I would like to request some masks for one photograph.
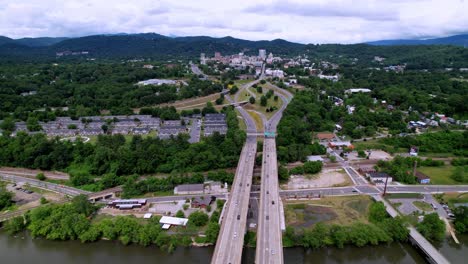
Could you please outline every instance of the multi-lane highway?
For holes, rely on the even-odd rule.
[[[276,148],[276,142],[274,137],[265,137],[263,144],[263,154],[261,180],[259,213],[257,233],[256,262],[258,264],[278,263],[282,264],[284,261],[283,257],[281,224],[282,212],[279,192],[277,159]],[[292,98],[292,94],[277,87],[273,87],[282,93],[277,93],[283,102],[281,108],[266,122],[264,121],[265,132],[275,133],[283,112]]]
[[[256,260],[256,264],[265,263],[283,263],[282,237],[281,228],[281,213],[280,206],[281,206],[279,194],[277,157],[276,152],[276,143],[274,138],[265,138],[263,145],[263,156],[261,180],[260,202],[257,235]]]
[[[248,209],[255,157],[257,142],[255,137],[249,137],[242,151],[239,161],[231,191],[221,222],[221,227],[212,259],[211,263],[216,264],[228,264],[241,263],[242,251],[244,240],[244,236],[246,229],[247,213]]]
[[[240,157],[236,172],[235,177],[227,203],[221,219],[221,226],[211,264],[236,264],[241,263],[243,245],[244,243],[244,235],[246,230],[247,218],[254,165],[257,148],[257,139],[255,135],[248,136]],[[240,106],[236,106],[236,108],[242,116],[247,126],[247,132],[256,133],[255,123],[251,116]],[[228,94],[226,97],[229,102],[234,103]],[[244,89],[257,81],[244,85]]]

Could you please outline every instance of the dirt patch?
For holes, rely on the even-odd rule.
[[[303,189],[319,187],[329,187],[346,186],[353,185],[347,174],[341,169],[324,169],[319,174],[313,175],[297,175],[291,176],[287,184],[282,186],[287,189]]]

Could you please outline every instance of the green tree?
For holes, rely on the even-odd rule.
[[[12,235],[18,233],[22,231],[26,228],[25,220],[23,216],[19,216],[9,220],[5,223],[5,228],[8,234]]]
[[[38,119],[36,117],[30,116],[27,120],[26,122],[27,128],[30,131],[35,132],[33,131],[38,131],[42,130],[42,128],[38,121]]]
[[[175,215],[175,217],[184,218],[185,218],[185,215],[183,211],[182,210],[178,210]]]
[[[381,222],[388,217],[385,206],[383,202],[374,202],[376,203],[372,203],[369,208],[369,221],[375,223],[379,223]]]
[[[289,172],[287,168],[281,165],[279,165],[278,170],[278,174],[279,180],[285,182],[283,181],[288,181],[289,179]]]
[[[318,161],[308,161],[303,164],[304,169],[304,172],[307,174],[314,174],[320,172],[322,169],[322,162]]]
[[[6,208],[13,204],[12,203],[13,194],[12,193],[5,190],[5,188],[0,186],[0,211]]]
[[[209,243],[215,243],[217,239],[219,233],[220,227],[218,223],[216,222],[210,222],[207,227],[206,231],[205,232],[206,238],[206,242]]]
[[[264,107],[268,104],[267,103],[268,100],[266,96],[262,95],[260,99],[260,102],[261,106],[265,106]]]
[[[431,241],[441,241],[444,239],[445,231],[446,230],[444,221],[442,221],[439,217],[437,213],[432,213],[424,216],[423,221],[420,222],[417,226],[417,230],[427,239]]]
[[[454,224],[455,228],[458,233],[464,233],[468,232],[468,207],[464,206],[460,206],[460,207],[455,208],[453,212],[455,216]]]
[[[47,180],[46,179],[46,175],[45,177],[44,173],[40,172],[42,173],[38,173],[36,176],[36,180],[37,179],[41,181]]]
[[[4,119],[2,123],[0,123],[0,129],[3,130],[5,135],[7,134],[11,134],[15,129],[16,128],[14,120],[12,117],[8,117]]]
[[[249,103],[251,104],[255,104],[255,100],[256,101],[254,97],[252,95],[249,99]]]
[[[189,223],[193,224],[193,225],[198,227],[205,226],[208,222],[209,218],[207,214],[200,211],[197,211],[189,215],[188,220],[189,218]]]

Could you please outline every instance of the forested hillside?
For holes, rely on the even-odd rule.
[[[95,58],[118,59],[125,58],[188,59],[197,59],[201,53],[205,53],[209,56],[213,56],[215,50],[224,54],[235,54],[241,52],[251,55],[258,54],[258,49],[265,49],[269,52],[282,56],[286,55],[290,56],[306,54],[313,58],[323,58],[331,61],[342,62],[353,60],[357,65],[366,66],[371,65],[374,56],[381,56],[389,59],[385,63],[407,63],[409,68],[425,68],[429,69],[447,67],[467,67],[468,51],[462,47],[437,45],[433,46],[424,45],[416,46],[374,46],[365,44],[345,45],[332,44],[316,45],[307,45],[294,43],[279,39],[271,41],[253,41],[238,39],[230,37],[216,38],[199,36],[195,37],[183,37],[171,38],[154,33],[119,35],[98,35],[67,39],[51,45],[39,47],[40,39],[36,39],[35,44],[31,45],[31,41],[26,39],[13,41],[7,38],[0,40],[0,56],[3,60],[24,61],[34,61],[55,60],[57,52],[67,51],[76,52],[86,51],[86,54],[65,56],[59,59]],[[58,40],[45,39],[41,41],[50,43]]]

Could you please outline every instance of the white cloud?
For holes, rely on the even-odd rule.
[[[152,32],[185,36],[192,35],[204,35],[220,37],[229,35],[235,37],[255,40],[283,38],[287,40],[305,43],[354,43],[379,39],[446,36],[459,33],[468,32],[468,0],[418,0],[414,1],[392,0],[259,0],[255,1],[247,0],[226,1],[222,0],[177,1],[161,0],[30,0],[15,1],[11,0],[0,0],[0,34],[14,38],[48,36],[79,36],[106,33],[129,33]]]

